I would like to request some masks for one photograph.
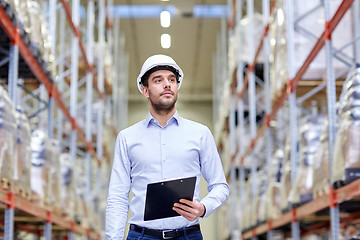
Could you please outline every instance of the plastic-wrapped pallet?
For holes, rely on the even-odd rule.
[[[330,174],[329,161],[329,155],[328,130],[328,126],[327,119],[322,133],[320,137],[320,144],[317,151],[315,155],[315,160],[313,166],[313,193],[314,199],[325,194],[329,193],[330,188],[330,177],[329,172]]]
[[[273,99],[277,97],[278,93],[286,82],[288,78],[287,77],[287,50],[286,46],[287,42],[286,37],[286,25],[284,21],[284,15],[283,2],[285,1],[281,0],[276,2],[276,5],[273,11],[273,13],[270,19],[269,31],[270,45],[271,50],[270,57],[270,65],[271,69],[270,73],[271,91],[271,96]]]
[[[26,32],[26,34],[30,34],[31,30],[31,27],[29,17],[29,10],[28,12],[29,6],[29,1],[27,0],[13,0],[15,9],[16,17],[18,20],[18,25],[22,26],[19,28],[25,31],[23,32]],[[22,34],[23,38],[24,40],[24,34]]]
[[[14,186],[17,192],[24,197],[29,198],[31,197],[31,148],[30,144],[31,140],[31,131],[30,124],[29,120],[20,107],[17,107],[16,117],[17,121],[17,138],[15,150],[14,165]]]
[[[267,195],[266,193],[269,186],[269,180],[267,170],[263,169],[257,172],[258,176],[257,175],[258,182],[258,190],[256,196],[255,205],[256,203],[257,223],[261,224],[265,222],[268,216],[267,201]]]
[[[308,202],[313,199],[313,166],[315,155],[318,150],[320,143],[320,136],[324,128],[325,119],[326,118],[322,115],[313,114],[305,118],[305,122],[300,129],[300,153],[299,166],[296,173],[295,183],[291,190],[289,197],[289,201],[294,205],[300,205]]]
[[[44,131],[37,129],[32,132],[31,143],[31,147],[32,151],[31,160],[32,164],[31,169],[31,187],[34,194],[33,196],[34,200],[46,205],[50,204],[49,194],[50,184],[49,185],[50,180],[51,158],[51,147],[50,142],[47,135]]]
[[[86,226],[88,225],[88,221],[87,208],[85,200],[86,196],[86,188],[87,186],[85,172],[82,166],[78,164],[76,165],[75,166],[75,170],[76,174],[74,177],[75,200],[75,205],[74,214],[75,220],[82,224],[82,225]],[[81,161],[85,161],[84,158],[83,160],[79,160]]]
[[[245,205],[248,210],[247,212],[248,224],[250,228],[251,228],[257,225],[257,206],[256,201],[255,199],[258,193],[258,184],[256,180],[255,183],[255,192],[253,193],[254,195],[252,196],[252,189],[253,185],[252,178],[251,176],[247,182],[247,191],[249,191],[247,197],[246,203]]]
[[[268,212],[269,218],[275,219],[281,215],[281,184],[280,184],[282,172],[282,167],[284,159],[284,151],[281,149],[277,149],[274,154],[270,171],[271,173],[269,186],[267,194]]]
[[[291,189],[291,169],[290,148],[290,139],[289,135],[286,139],[285,144],[284,159],[283,174],[281,178],[281,190],[280,188],[281,194],[281,208],[282,212],[285,212],[289,210],[289,202],[288,200]]]
[[[73,162],[69,154],[67,153],[62,153],[61,155],[60,153],[61,175],[60,193],[61,199],[61,208],[64,212],[62,214],[71,218],[72,219],[74,219],[75,213],[75,200],[74,179]]]
[[[334,152],[333,171],[334,183],[336,187],[349,183],[359,178],[360,178],[360,67],[350,72],[344,84],[340,98],[339,119],[339,127],[337,132]]]
[[[53,139],[50,140],[51,158],[50,162],[51,161],[49,177],[49,198],[54,210],[58,213],[60,213],[61,205],[60,189],[61,173],[59,170],[60,168],[60,153],[59,144],[57,140]]]
[[[0,180],[2,183],[2,187],[8,188],[12,188],[13,184],[13,168],[15,148],[16,136],[16,125],[15,108],[8,95],[5,89],[0,86]]]
[[[303,64],[315,42],[314,37],[319,38],[324,31],[324,13],[323,9],[318,7],[319,2],[311,0],[293,0],[294,14],[294,19],[299,19],[296,24],[296,30],[294,34],[295,60],[295,69],[298,70]],[[271,50],[270,61],[271,67],[270,71],[271,93],[272,98],[276,98],[279,91],[284,87],[288,80],[286,71],[288,59],[287,54],[286,11],[286,0],[277,0],[270,21],[269,29],[270,45]],[[342,20],[332,34],[333,43],[334,49],[342,49],[340,53],[344,53],[351,58],[353,57],[353,45],[343,48],[353,36],[353,25],[350,12],[347,12],[342,19]],[[325,50],[322,49],[301,78],[305,80],[323,79],[326,73]],[[347,70],[346,65],[341,62],[344,59],[339,59],[334,58],[334,69],[337,76]],[[341,0],[329,0],[331,16],[342,2]]]
[[[30,49],[37,58],[41,65],[43,69],[49,71],[54,77],[56,74],[55,57],[51,53],[51,37],[48,31],[48,27],[47,22],[44,17],[41,11],[40,5],[35,1],[28,1],[28,7],[29,21],[31,25],[30,38]]]
[[[247,207],[243,207],[242,224],[242,231],[251,227],[251,205],[252,201],[251,200],[251,188],[250,183],[251,182],[247,181],[245,183],[245,196],[243,196],[244,198],[244,206],[246,206]]]

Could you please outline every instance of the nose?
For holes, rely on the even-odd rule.
[[[166,88],[170,88],[171,87],[169,79],[166,78],[164,81],[164,86],[165,90]]]

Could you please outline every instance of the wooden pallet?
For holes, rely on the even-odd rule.
[[[3,177],[0,179],[1,188],[6,190],[11,191],[12,189],[11,181],[8,180],[10,179]]]
[[[30,191],[26,191],[26,190],[20,188],[16,188],[15,191],[16,194],[21,197],[27,200],[31,201],[32,199],[32,195]]]
[[[328,186],[327,189],[325,186],[324,188],[314,189],[313,193],[314,195],[314,199],[315,199],[324,195],[325,195],[329,194],[330,190]]]

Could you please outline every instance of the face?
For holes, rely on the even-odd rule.
[[[171,111],[175,106],[175,102],[177,101],[178,93],[178,86],[177,82],[176,77],[173,72],[166,70],[160,70],[151,74],[148,80],[148,87],[144,86],[143,89],[143,95],[148,98],[152,107],[157,111]]]

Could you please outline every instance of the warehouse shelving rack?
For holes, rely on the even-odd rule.
[[[294,207],[276,219],[268,220],[264,223],[247,230],[242,229],[241,220],[236,217],[239,205],[243,205],[243,201],[245,176],[243,164],[246,156],[252,159],[251,176],[256,178],[256,160],[251,158],[257,141],[265,134],[266,144],[266,166],[270,169],[272,146],[269,129],[271,121],[277,118],[277,114],[287,100],[288,100],[291,143],[291,152],[290,156],[292,165],[291,182],[294,182],[296,174],[296,149],[297,133],[296,104],[315,94],[326,86],[327,90],[329,133],[329,149],[334,149],[335,129],[335,120],[336,82],[332,59],[336,58],[349,67],[353,67],[355,63],[359,63],[358,21],[359,15],[359,1],[343,0],[334,15],[330,17],[329,1],[324,1],[325,24],[323,33],[316,41],[308,56],[297,72],[295,68],[294,41],[294,28],[300,29],[293,17],[293,1],[286,1],[287,37],[288,67],[288,81],[272,103],[269,93],[269,39],[267,35],[269,27],[270,7],[270,1],[263,1],[262,7],[264,20],[263,25],[263,34],[259,45],[255,52],[253,26],[249,26],[248,39],[248,45],[251,62],[245,71],[243,61],[239,58],[237,64],[237,71],[236,78],[227,77],[229,95],[228,110],[229,108],[228,126],[231,143],[230,149],[231,157],[230,178],[231,184],[235,190],[232,195],[232,219],[237,219],[236,225],[231,226],[232,239],[238,239],[239,228],[243,239],[256,239],[257,236],[265,234],[267,239],[273,239],[273,230],[280,229],[286,225],[291,226],[292,239],[298,239],[307,232],[300,231],[299,220],[324,210],[330,212],[330,226],[327,222],[313,224],[309,227],[311,232],[323,228],[331,230],[332,239],[339,239],[340,233],[340,226],[349,225],[359,215],[355,213],[349,218],[339,216],[339,204],[357,198],[360,194],[360,179],[336,190],[331,187],[328,194],[323,195],[299,207]],[[340,50],[333,49],[331,35],[338,24],[352,5],[355,25],[355,38],[348,44],[353,44],[355,49],[355,59],[349,62],[339,55]],[[326,53],[327,81],[316,87],[299,99],[296,96],[296,88],[301,82],[302,77],[319,52],[323,47]],[[264,56],[264,74],[265,114],[264,122],[256,129],[256,109],[254,101],[255,92],[254,87],[254,71],[258,55],[262,48]],[[249,104],[250,144],[245,148],[240,139],[236,139],[235,113],[237,109],[238,119],[238,136],[244,136],[244,94],[247,89],[249,97]],[[229,12],[235,14],[229,17],[229,27],[233,26],[234,22],[239,23],[242,16],[244,1],[237,0],[235,5],[233,1],[229,1]],[[247,0],[246,5],[246,11],[249,23],[253,22],[254,12],[252,0]],[[215,136],[219,136],[223,130],[224,116],[220,115],[219,124]],[[255,183],[252,179],[252,194],[254,194]],[[236,176],[236,168],[239,168],[239,182]],[[331,166],[333,157],[331,153],[329,161]],[[241,47],[241,35],[237,44]],[[232,69],[227,73],[232,77]],[[234,34],[230,28],[229,36]],[[216,141],[220,141],[220,137],[217,137]],[[246,72],[244,79],[242,73]],[[240,31],[235,33],[240,35]]]
[[[80,20],[80,0],[73,0],[71,13],[68,1],[60,0],[61,6],[57,0],[52,0],[48,2],[50,34],[52,38],[51,51],[57,58],[59,76],[53,76],[42,68],[41,62],[33,54],[26,41],[20,34],[20,29],[17,25],[8,15],[4,8],[5,2],[0,8],[0,26],[7,36],[8,42],[6,47],[10,44],[9,57],[4,58],[3,63],[9,62],[8,88],[10,97],[15,105],[19,99],[17,91],[18,72],[21,77],[35,78],[40,84],[39,90],[35,92],[41,96],[35,97],[45,103],[48,112],[47,125],[49,137],[52,137],[55,129],[62,148],[65,143],[63,139],[63,126],[65,119],[72,125],[69,148],[73,160],[76,160],[77,156],[86,156],[85,168],[87,175],[86,197],[90,197],[94,195],[91,184],[93,180],[91,164],[94,159],[98,165],[95,195],[101,196],[107,181],[102,179],[109,176],[111,155],[104,146],[102,137],[104,102],[105,100],[107,105],[107,114],[115,117],[122,113],[123,104],[118,100],[126,101],[118,96],[111,95],[113,90],[118,93],[120,87],[126,87],[126,81],[127,57],[124,51],[124,41],[118,30],[113,31],[113,19],[108,11],[106,16],[107,6],[112,5],[112,1],[98,0],[98,6],[99,10],[98,23],[99,44],[102,48],[102,52],[114,53],[113,47],[117,54],[121,50],[122,56],[115,55],[115,68],[123,70],[120,76],[114,73],[108,76],[104,73],[104,63],[103,55],[99,54],[96,68],[94,62],[94,51],[95,7],[94,0],[87,1],[87,9],[86,50],[82,41],[79,24]],[[19,196],[11,188],[7,190],[0,189],[0,202],[6,205],[5,212],[4,235],[5,239],[13,239],[14,221],[20,216],[14,216],[14,211],[18,215],[28,214],[30,216],[37,217],[44,221],[43,234],[46,239],[52,239],[52,229],[53,225],[63,230],[68,230],[68,239],[73,239],[75,233],[86,236],[90,239],[100,239],[102,234],[92,229],[86,228],[76,223],[74,219],[65,218],[60,214],[55,213],[51,207],[37,204]],[[72,40],[71,63],[66,63],[65,32],[65,15],[72,31]],[[95,101],[99,102],[97,128],[98,132],[95,147],[93,143],[91,130],[92,106]],[[79,105],[85,106],[85,131],[77,125]],[[79,76],[79,49],[86,68],[86,76],[80,80]],[[78,102],[78,92],[80,87],[86,84],[86,93],[84,102]],[[121,126],[117,120],[117,126],[110,125],[114,137]],[[15,224],[18,230],[34,231],[22,224]],[[65,83],[70,83],[70,101],[66,100],[67,93]],[[105,40],[105,33],[109,39],[115,39],[114,44],[110,42],[106,47]],[[106,164],[102,164],[105,157],[108,173],[104,176],[102,169]],[[41,110],[37,110],[40,120],[44,121]],[[99,96],[96,100],[93,95],[93,87]],[[56,44],[59,45],[59,56],[56,56]],[[119,21],[115,19],[115,27],[119,27]],[[54,114],[56,110],[57,125],[54,125],[55,118]],[[65,71],[66,64],[68,64],[70,71]],[[57,15],[60,11],[59,21],[57,24]],[[107,25],[107,31],[105,32],[105,21]],[[99,220],[103,217],[99,212]],[[102,210],[97,206],[97,210]],[[70,76],[71,80],[66,77]]]

